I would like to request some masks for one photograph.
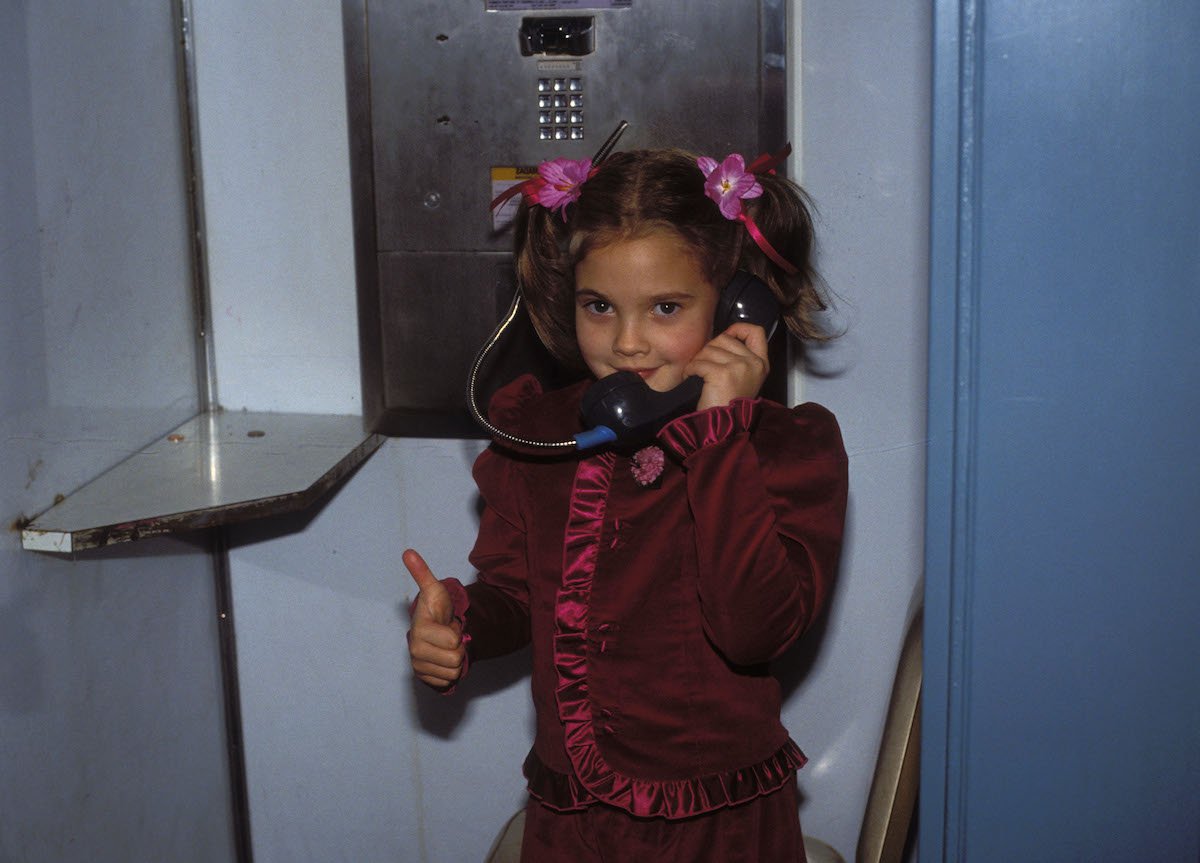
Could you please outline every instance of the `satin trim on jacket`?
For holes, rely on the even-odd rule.
[[[790,740],[774,754],[758,764],[699,777],[674,780],[645,780],[619,773],[607,761],[597,744],[588,687],[588,627],[591,592],[615,456],[609,452],[582,460],[577,467],[565,535],[562,584],[556,595],[555,618],[554,663],[558,679],[556,697],[567,752],[576,776],[565,776],[546,767],[532,752],[525,766],[531,794],[556,809],[577,809],[597,800],[643,817],[684,818],[742,802],[779,789],[806,760],[797,746]]]

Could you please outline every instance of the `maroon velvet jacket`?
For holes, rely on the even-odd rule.
[[[532,691],[537,717],[535,742],[524,767],[531,793],[553,809],[573,810],[599,800],[641,816],[685,817],[751,799],[779,788],[805,760],[780,721],[781,693],[766,665],[797,639],[821,608],[838,562],[847,496],[846,456],[834,416],[811,403],[790,410],[765,400],[738,399],[731,406],[689,414],[670,423],[658,437],[668,459],[660,479],[647,488],[635,481],[627,454],[606,452],[536,460],[493,447],[479,457],[473,473],[486,505],[471,560],[479,579],[464,590],[452,583],[472,661],[502,654],[532,641]],[[493,397],[491,414],[499,426],[530,438],[563,439],[579,430],[578,407],[583,385],[543,394],[533,378],[522,378]]]

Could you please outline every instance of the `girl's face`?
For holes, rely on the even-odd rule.
[[[617,241],[590,251],[575,267],[576,335],[582,357],[591,372],[599,379],[622,369],[637,372],[656,391],[666,391],[685,380],[684,367],[711,338],[718,291],[702,274],[701,269],[683,241],[665,230],[636,238]]]

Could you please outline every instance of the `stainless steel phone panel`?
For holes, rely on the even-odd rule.
[[[406,418],[463,411],[464,364],[497,322],[494,252],[501,261],[511,248],[511,231],[496,230],[488,206],[494,194],[492,168],[532,168],[549,157],[590,157],[621,119],[631,123],[619,148],[675,146],[720,158],[735,150],[749,156],[782,145],[785,128],[783,5],[780,1],[699,3],[682,0],[631,0],[625,9],[608,2],[582,3],[496,3],[500,6],[538,5],[539,11],[488,11],[486,0],[343,0],[365,404],[377,430],[398,434],[441,433]],[[568,18],[576,55],[523,54],[522,25],[526,24],[525,50],[540,43],[528,33],[548,29],[550,18]],[[496,369],[496,377],[511,379],[521,367]]]

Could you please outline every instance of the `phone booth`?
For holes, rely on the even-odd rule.
[[[514,290],[509,223],[515,202],[493,214],[488,207],[496,193],[532,174],[543,159],[591,157],[621,120],[630,123],[618,148],[675,146],[719,159],[734,151],[751,158],[785,144],[787,129],[784,5],[780,3],[700,4],[661,0],[343,0],[364,407],[373,430],[395,435],[473,437],[483,434],[466,408],[466,384],[475,355],[509,307]],[[553,384],[553,367],[527,321],[517,322],[480,386],[481,399],[523,372],[533,372]],[[786,397],[787,339],[774,338],[769,393],[782,401]]]

